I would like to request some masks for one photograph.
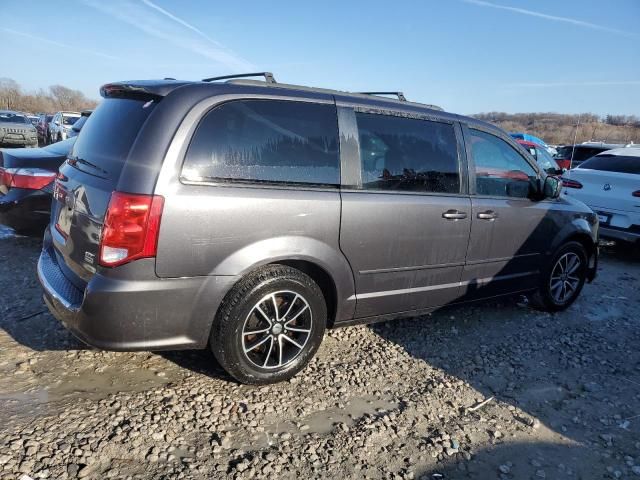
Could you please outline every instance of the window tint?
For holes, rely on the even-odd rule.
[[[453,125],[437,122],[374,114],[356,113],[359,134],[363,189],[374,189],[446,193],[460,193],[460,184],[458,165],[457,144]]]
[[[478,195],[504,196],[526,198],[529,194],[530,182],[536,178],[536,172],[522,155],[521,155],[505,141],[493,135],[476,130],[471,130],[471,136],[470,140],[473,159],[475,164],[476,182],[476,190]]]
[[[210,111],[199,125],[190,144],[182,171],[182,177],[188,180],[198,181],[215,179],[338,185],[340,180],[337,126],[337,116],[335,106],[302,102],[263,100],[243,100],[226,103]]]
[[[630,156],[610,155],[604,154],[593,157],[582,163],[579,168],[622,173],[640,174],[640,156]]]
[[[140,100],[108,98],[103,100],[85,124],[82,135],[78,136],[70,157],[85,160],[95,165],[107,176],[117,182],[122,168],[128,156],[130,150],[143,124],[154,107],[155,103]],[[78,162],[74,166],[79,169],[85,169],[90,173],[95,173],[97,169],[89,167],[85,162]]]

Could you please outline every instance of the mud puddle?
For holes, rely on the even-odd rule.
[[[389,398],[383,398],[372,396],[364,396],[360,397],[353,397],[346,401],[344,408],[332,408],[312,413],[295,421],[291,420],[275,423],[265,426],[263,432],[252,434],[248,431],[240,432],[236,431],[230,432],[233,439],[233,448],[240,448],[246,450],[264,448],[295,436],[302,436],[315,433],[321,435],[329,434],[339,424],[343,423],[350,427],[356,423],[359,419],[368,414],[372,415],[379,414],[399,408],[399,404],[394,402]]]

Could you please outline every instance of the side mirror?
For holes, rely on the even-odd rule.
[[[55,123],[55,125],[59,126],[60,124],[61,123],[57,120],[53,123]]]
[[[558,198],[561,192],[562,184],[561,180],[557,177],[553,176],[547,176],[544,181],[543,188],[543,192],[544,198]]]

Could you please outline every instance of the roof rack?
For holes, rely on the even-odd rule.
[[[407,101],[405,96],[404,96],[403,92],[399,91],[388,91],[386,92],[382,91],[380,92],[356,92],[358,93],[366,95],[393,95],[397,96],[398,100],[403,101]]]
[[[257,72],[255,73],[249,73],[228,75],[208,78],[201,80],[204,82],[211,82],[221,80],[250,77],[255,77],[264,76],[266,83],[270,83],[274,84],[277,83],[272,73],[270,72]]]

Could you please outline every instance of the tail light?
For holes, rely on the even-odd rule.
[[[114,267],[141,258],[155,257],[157,250],[157,241],[164,201],[163,197],[155,195],[147,195],[112,192],[101,234],[99,264],[106,267]]]
[[[575,180],[564,178],[562,178],[562,185],[563,187],[579,189],[583,188],[583,185],[579,182]]]
[[[19,188],[36,190],[40,190],[49,184],[55,179],[56,173],[47,170],[36,168],[0,168],[0,185],[4,185],[7,189],[12,188]]]
[[[632,192],[632,196],[636,197],[640,197],[640,190],[635,190],[637,191]]]

